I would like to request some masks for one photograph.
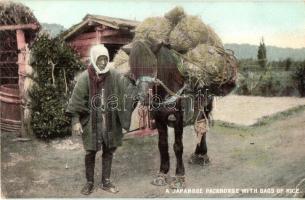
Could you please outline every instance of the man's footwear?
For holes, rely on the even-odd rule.
[[[111,183],[109,179],[107,179],[104,181],[103,182],[100,187],[101,187],[101,189],[114,194],[119,192],[119,191],[116,186],[115,186]]]
[[[94,188],[94,186],[93,182],[87,182],[84,186],[81,191],[81,194],[86,195],[88,195],[92,193]]]

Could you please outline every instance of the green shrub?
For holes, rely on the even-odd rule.
[[[258,73],[249,71],[250,72],[247,72],[239,73],[237,85],[236,91],[234,91],[238,94],[245,95],[255,95],[256,91],[255,93],[256,88],[258,85],[260,81],[261,77]]]
[[[65,109],[73,87],[74,74],[84,68],[80,60],[69,46],[57,38],[51,39],[46,35],[41,35],[34,43],[31,49],[31,65],[35,72],[33,77],[32,77],[35,83],[30,92],[32,115],[31,123],[33,131],[38,138],[45,139],[65,136],[70,134],[69,128],[70,126],[70,122],[68,118],[65,114]]]
[[[303,92],[304,93],[304,76],[305,76],[301,66],[305,65],[303,61],[295,61],[288,59],[281,61],[275,61],[269,62],[265,69],[261,68],[258,64],[255,64],[256,61],[252,59],[244,59],[239,61],[240,66],[239,69],[239,74],[237,84],[235,91],[236,94],[244,95],[265,96],[297,96]],[[289,67],[286,66],[289,65]]]
[[[298,94],[298,91],[296,89],[295,84],[292,77],[292,73],[285,71],[277,71],[270,69],[264,71],[252,72],[250,71],[246,72],[242,72],[239,76],[236,90],[235,91],[236,94],[244,95],[265,96],[293,96]]]

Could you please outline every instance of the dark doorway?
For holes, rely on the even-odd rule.
[[[121,47],[124,45],[120,44],[104,44],[104,45],[108,50],[110,58],[110,62],[112,62],[114,57],[114,56],[120,48]]]

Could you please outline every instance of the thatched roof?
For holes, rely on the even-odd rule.
[[[139,23],[138,21],[130,20],[119,18],[107,17],[109,16],[93,15],[88,14],[83,18],[82,22],[79,23],[73,26],[61,34],[61,35],[65,40],[75,35],[76,34],[83,32],[87,28],[90,26],[94,25],[94,24],[107,26],[118,30],[120,29],[133,31],[135,28]]]
[[[0,85],[5,84],[18,84],[18,63],[17,65],[18,57],[18,48],[16,34],[16,29],[20,29],[24,30],[26,43],[31,44],[35,39],[40,27],[39,23],[29,7],[17,2],[2,0],[0,0],[0,71],[1,69]]]
[[[39,22],[38,21],[30,9],[26,6],[22,4],[17,2],[8,1],[4,0],[6,1],[0,1],[0,26],[19,25],[35,24],[37,28],[33,29],[27,29],[25,32],[28,42],[32,41],[36,36],[40,28]],[[16,38],[15,34],[12,34],[13,32],[9,30],[4,30],[0,31],[0,41],[10,38],[13,40]]]

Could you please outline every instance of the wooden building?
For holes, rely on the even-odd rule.
[[[89,57],[90,51],[91,46],[98,44],[104,44],[107,49],[108,49],[110,57],[110,61],[112,60],[115,54],[120,47],[128,43],[133,39],[134,35],[134,30],[139,22],[137,21],[123,19],[104,16],[98,15],[91,15],[87,14],[81,22],[73,26],[63,33],[62,35],[65,41],[69,43],[80,55],[85,63],[89,61]]]

